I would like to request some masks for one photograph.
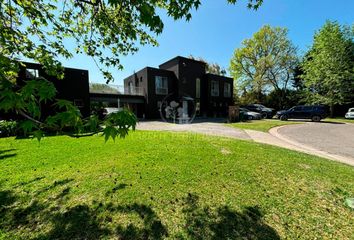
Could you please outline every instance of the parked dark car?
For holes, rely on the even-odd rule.
[[[275,116],[275,117],[285,121],[289,119],[310,119],[313,121],[317,122],[327,117],[327,110],[325,106],[318,105],[320,106],[295,106],[287,110],[278,111]]]
[[[274,109],[270,108],[268,108],[260,104],[250,104],[248,105],[243,106],[243,107],[251,111],[260,113],[261,114],[263,118],[272,118],[274,114]]]
[[[241,113],[245,116],[247,120],[258,120],[262,119],[262,115],[260,113],[251,111],[245,108],[240,108],[240,113]]]

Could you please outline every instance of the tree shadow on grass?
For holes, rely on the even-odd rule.
[[[86,204],[82,204],[66,209],[64,213],[58,211],[49,216],[50,221],[53,225],[53,228],[47,233],[39,237],[38,239],[99,239],[105,236],[108,236],[110,232],[108,228],[101,226],[100,220],[95,211]]]
[[[63,186],[75,180],[73,179],[69,179],[67,178],[62,180],[56,181],[55,180],[53,184],[42,188],[36,191],[35,190],[35,195],[39,195],[43,193],[58,187]]]
[[[0,213],[8,206],[12,204],[16,201],[16,197],[13,193],[13,191],[7,190],[3,190],[5,191],[0,191]]]
[[[37,183],[36,182],[41,180],[45,178],[44,176],[40,176],[42,177],[37,177],[33,179],[26,181],[22,181],[18,183],[15,185],[14,186],[15,188],[19,187],[23,187],[27,185],[29,185],[33,183]]]
[[[0,160],[3,160],[9,158],[14,157],[18,154],[16,153],[11,153],[17,149],[7,149],[5,150],[0,150]]]
[[[71,207],[62,207],[68,199],[71,189],[70,185],[73,179],[63,179],[43,188],[38,191],[25,194],[21,191],[8,190],[0,191],[0,230],[15,238],[24,237],[27,239],[96,239],[107,238],[130,239],[161,239],[167,235],[167,229],[161,222],[157,215],[151,207],[143,204],[117,205],[110,203],[106,204],[102,203],[84,204],[78,204]],[[112,217],[116,214],[123,214],[129,219],[139,217],[140,221],[124,225],[114,223]],[[51,190],[50,195],[54,192],[55,196],[47,197],[40,197],[38,193],[44,194],[44,193]],[[23,187],[19,184],[17,188]]]
[[[106,192],[106,196],[109,196],[115,193],[119,190],[124,189],[127,187],[127,184],[121,183],[117,185],[110,190]]]
[[[259,207],[255,206],[251,207],[247,207],[241,212],[234,211],[229,206],[221,206],[216,208],[216,210],[212,210],[209,206],[203,207],[199,206],[198,197],[195,195],[190,194],[185,201],[184,213],[186,217],[186,229],[188,236],[192,239],[281,239],[274,229],[262,221],[263,216]]]
[[[115,212],[138,216],[142,223],[142,227],[140,227],[135,224],[131,223],[126,226],[118,225],[115,230],[115,235],[120,239],[162,239],[168,235],[168,231],[166,227],[162,223],[158,216],[153,210],[152,208],[146,205],[134,203],[129,205],[114,206],[113,204],[108,204],[107,209],[111,212]]]
[[[119,205],[112,203],[94,202],[90,204],[82,203],[65,207],[65,203],[69,198],[71,181],[64,179],[44,188],[46,191],[51,190],[50,194],[55,196],[48,198],[41,198],[37,195],[30,193],[25,197],[21,191],[18,193],[13,190],[0,191],[0,230],[11,237],[15,238],[38,239],[103,239],[109,238],[120,239],[163,239],[169,236],[169,231],[152,207],[136,203]],[[196,195],[189,193],[183,202],[183,211],[179,217],[186,220],[182,235],[190,239],[279,239],[277,232],[262,220],[262,210],[258,206],[247,207],[240,213],[226,206],[212,206],[202,205]]]

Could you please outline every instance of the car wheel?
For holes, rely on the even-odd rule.
[[[267,113],[262,113],[262,118],[266,119],[267,117]]]
[[[317,122],[321,121],[321,117],[319,116],[313,116],[311,120],[315,122]]]
[[[280,118],[281,121],[287,121],[288,119],[289,118],[285,115],[281,115]]]

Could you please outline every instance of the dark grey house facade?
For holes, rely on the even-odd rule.
[[[41,65],[33,63],[24,63],[18,75],[18,83],[38,77],[42,77],[54,83],[57,90],[57,94],[56,98],[69,100],[80,109],[83,116],[89,116],[91,110],[90,105],[94,106],[94,103],[103,103],[106,107],[123,108],[125,107],[130,109],[136,114],[138,118],[155,119],[161,116],[161,106],[167,97],[177,97],[182,96],[189,99],[188,106],[183,103],[183,108],[191,108],[191,101],[194,108],[194,115],[206,117],[217,117],[226,116],[228,112],[228,106],[233,105],[233,79],[228,77],[215,75],[206,73],[206,66],[204,62],[198,61],[183,57],[178,56],[160,65],[159,68],[147,67],[124,79],[124,88],[118,88],[119,86],[101,84],[106,90],[94,90],[89,82],[89,73],[87,70],[68,68],[64,69],[64,79],[59,80],[52,76],[47,75]],[[47,103],[42,106],[43,117],[54,112],[52,103]],[[5,116],[2,112],[0,116]]]
[[[147,67],[124,79],[124,85],[125,89],[140,88],[145,97],[145,101],[143,105],[138,106],[133,104],[131,108],[141,110],[137,113],[138,117],[152,118],[156,118],[160,117],[160,105],[168,95],[181,96],[185,96],[194,101],[197,116],[219,117],[227,115],[228,110],[228,106],[233,105],[233,78],[206,73],[206,67],[204,62],[198,61],[183,57],[178,56],[160,65],[159,68]]]
[[[89,81],[89,74],[88,70],[69,68],[64,68],[64,78],[60,80],[53,76],[48,75],[40,64],[24,62],[23,61],[18,73],[17,82],[19,86],[23,85],[25,81],[26,81],[41,77],[47,80],[52,82],[55,86],[57,91],[55,98],[59,99],[63,99],[71,101],[79,108],[83,116],[89,116],[90,112],[90,104]],[[53,102],[41,103],[42,117],[45,117],[53,113],[54,113],[55,109],[53,109]],[[14,113],[0,113],[0,117],[16,119],[18,116]]]

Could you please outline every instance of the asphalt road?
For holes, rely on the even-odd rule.
[[[321,122],[317,123],[313,123],[309,123],[296,125],[290,125],[278,129],[278,133],[287,138],[319,150],[338,155],[354,159],[354,124],[347,124],[327,123]]]

